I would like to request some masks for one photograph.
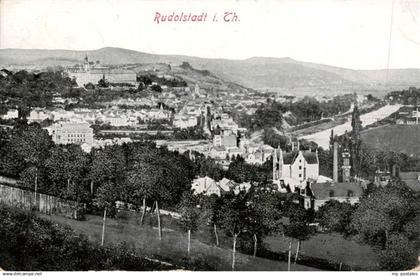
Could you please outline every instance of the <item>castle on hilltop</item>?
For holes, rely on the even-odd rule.
[[[78,85],[80,86],[84,86],[89,83],[96,85],[98,84],[99,80],[104,79],[110,83],[120,84],[124,84],[137,85],[137,73],[131,70],[126,69],[122,68],[114,69],[107,66],[100,65],[99,61],[94,62],[90,61],[88,55],[86,54],[83,60],[83,65],[78,64],[73,67],[68,69],[67,73],[71,78],[75,78]]]

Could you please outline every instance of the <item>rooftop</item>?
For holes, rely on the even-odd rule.
[[[360,184],[353,182],[325,182],[323,183],[312,183],[311,189],[313,194],[316,199],[327,199],[333,197],[357,197],[361,197],[363,193],[363,190]],[[333,196],[329,193],[332,192]],[[348,194],[352,194],[351,196]]]

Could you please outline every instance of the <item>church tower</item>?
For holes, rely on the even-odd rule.
[[[348,150],[346,149],[345,149],[342,154],[343,162],[342,170],[343,174],[343,182],[350,182],[350,171],[351,167],[350,162],[350,154]]]
[[[87,54],[86,53],[84,60],[84,68],[85,72],[88,72],[90,69],[89,62]]]

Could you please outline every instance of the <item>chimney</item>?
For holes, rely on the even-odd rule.
[[[333,178],[334,182],[338,182],[338,143],[336,142],[334,142],[333,151]]]

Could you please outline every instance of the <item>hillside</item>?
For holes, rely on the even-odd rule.
[[[106,47],[96,50],[85,51],[53,50],[9,49],[0,49],[0,66],[11,66],[36,65],[40,66],[55,65],[67,65],[77,63],[81,63],[86,53],[92,61],[100,60],[102,64],[166,63],[179,65],[184,61],[188,62],[195,68],[209,70],[219,77],[255,89],[297,94],[329,93],[340,94],[357,91],[365,94],[370,93],[377,95],[383,95],[386,91],[411,86],[420,85],[420,69],[361,70],[355,70],[313,63],[298,61],[288,57],[280,58],[255,57],[243,60],[215,59],[173,55],[155,55],[126,49]]]
[[[413,155],[416,157],[420,157],[420,146],[419,142],[420,132],[420,125],[388,125],[380,127],[374,128],[361,132],[361,135],[363,143],[380,150],[399,152],[405,153],[409,155]]]

